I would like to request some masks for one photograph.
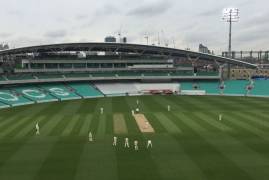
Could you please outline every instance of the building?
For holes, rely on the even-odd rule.
[[[209,51],[208,47],[204,46],[203,44],[199,44],[199,52],[209,54],[211,54],[210,49]]]

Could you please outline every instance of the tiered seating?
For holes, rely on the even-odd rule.
[[[117,74],[119,76],[141,76],[141,73],[139,72],[131,72],[127,71],[121,71],[123,72],[118,72],[114,73]]]
[[[179,87],[179,84],[177,83],[135,83],[136,90],[137,88],[139,92],[140,91],[144,91],[165,90],[171,90],[172,92],[177,91],[178,91]]]
[[[225,85],[224,94],[231,95],[245,95],[246,93],[246,87],[249,83],[248,81],[244,80],[228,80],[230,81],[225,81]]]
[[[30,99],[37,102],[44,102],[57,101],[57,99],[49,94],[49,93],[44,91],[44,90],[37,88],[33,86],[22,86],[24,87],[20,87],[12,88],[16,91],[29,99]]]
[[[0,101],[4,102],[6,104],[10,104],[8,105],[15,106],[29,104],[33,104],[34,102],[30,100],[23,97],[20,93],[12,92],[10,90],[2,89],[0,91]]]
[[[115,73],[111,72],[99,72],[101,73],[96,72],[94,73],[89,73],[94,77],[115,77]]]
[[[38,77],[40,79],[50,79],[59,78],[63,78],[62,74],[37,74],[36,77]]]
[[[15,75],[11,75],[7,77],[9,80],[30,80],[35,78],[30,74],[17,74]]]
[[[180,89],[183,90],[193,90],[193,83],[191,82],[181,82],[180,85]]]
[[[254,87],[252,91],[251,90],[251,95],[264,96],[269,96],[269,80],[256,80],[254,84]]]
[[[193,72],[191,71],[177,71],[176,72],[172,72],[171,71],[170,76],[193,76]]]
[[[220,93],[219,88],[219,82],[200,82],[199,85],[199,89],[201,90],[205,90],[206,92],[206,94],[218,94]]]
[[[76,91],[76,92],[85,98],[94,97],[103,97],[103,94],[97,90],[92,86],[88,84],[82,83],[69,83],[69,86],[77,90]]]
[[[103,94],[108,95],[125,95],[126,93],[133,94],[138,94],[138,90],[134,84],[135,83],[95,83],[96,86]]]
[[[68,73],[70,74],[65,74],[63,75],[67,78],[75,78],[86,77],[90,77],[90,74],[88,73]]]
[[[6,81],[6,79],[4,77],[0,75],[0,81]]]
[[[143,76],[168,76],[168,73],[166,72],[146,72],[141,74],[145,75]]]
[[[10,106],[5,104],[1,102],[0,103],[0,109],[10,107]]]
[[[81,97],[76,94],[75,90],[70,88],[70,89],[64,85],[62,84],[42,84],[44,85],[40,85],[40,87],[48,91],[51,95],[56,97],[60,99],[61,100],[76,99],[80,99]]]
[[[217,72],[197,72],[197,76],[217,76],[220,74]]]

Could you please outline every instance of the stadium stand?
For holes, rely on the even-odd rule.
[[[103,97],[103,94],[96,89],[91,85],[86,83],[87,84],[83,83],[69,83],[68,85],[76,90],[76,92],[84,98],[99,97]]]
[[[219,82],[200,82],[199,85],[199,89],[207,91],[206,92],[206,94],[213,94],[215,95],[220,94],[219,86]]]
[[[6,81],[6,79],[4,77],[0,75],[0,81]]]
[[[40,87],[48,91],[51,95],[56,97],[61,100],[76,99],[80,99],[81,97],[77,95],[74,89],[66,87],[65,85],[61,84],[43,84],[38,87]]]
[[[246,93],[246,87],[249,83],[249,81],[245,80],[227,80],[229,81],[225,81],[225,85],[224,94],[229,95],[245,95]]]
[[[193,90],[193,83],[191,82],[180,82],[180,89],[183,90]]]
[[[38,77],[40,79],[50,79],[59,78],[63,78],[63,75],[61,74],[37,74],[36,77]]]
[[[90,74],[88,73],[67,73],[69,74],[65,74],[63,75],[67,78],[75,78],[86,77],[90,77]]]
[[[45,90],[39,89],[34,86],[28,85],[30,86],[25,86],[13,88],[13,90],[14,90],[19,93],[31,100],[37,102],[37,103],[42,102],[46,102],[57,101],[57,99],[49,94],[50,93],[43,91]]]
[[[130,95],[134,94],[139,94],[138,90],[134,84],[135,83],[96,83],[95,86],[104,94],[108,96],[115,96],[126,95],[126,93],[130,94]]]
[[[36,79],[30,74],[16,74],[18,75],[13,75],[7,76],[8,80],[25,80]]]
[[[0,103],[0,109],[5,108],[11,107],[10,106],[1,102]]]
[[[254,84],[254,87],[251,92],[251,95],[260,96],[269,96],[269,80],[256,80]]]
[[[33,104],[34,102],[22,96],[22,94],[18,93],[14,92],[16,91],[12,91],[5,89],[1,89],[0,92],[0,101],[4,103],[12,106],[16,106],[29,104]]]

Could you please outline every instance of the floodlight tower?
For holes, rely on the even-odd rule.
[[[232,30],[232,23],[234,22],[238,22],[239,20],[239,9],[237,8],[225,8],[223,11],[223,16],[222,18],[224,21],[229,23],[229,39],[228,54],[229,58],[232,58],[231,48],[231,44]]]

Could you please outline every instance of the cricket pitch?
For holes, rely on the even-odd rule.
[[[145,114],[134,114],[134,117],[139,128],[142,133],[153,133],[155,132],[153,128],[147,119],[144,115]]]

